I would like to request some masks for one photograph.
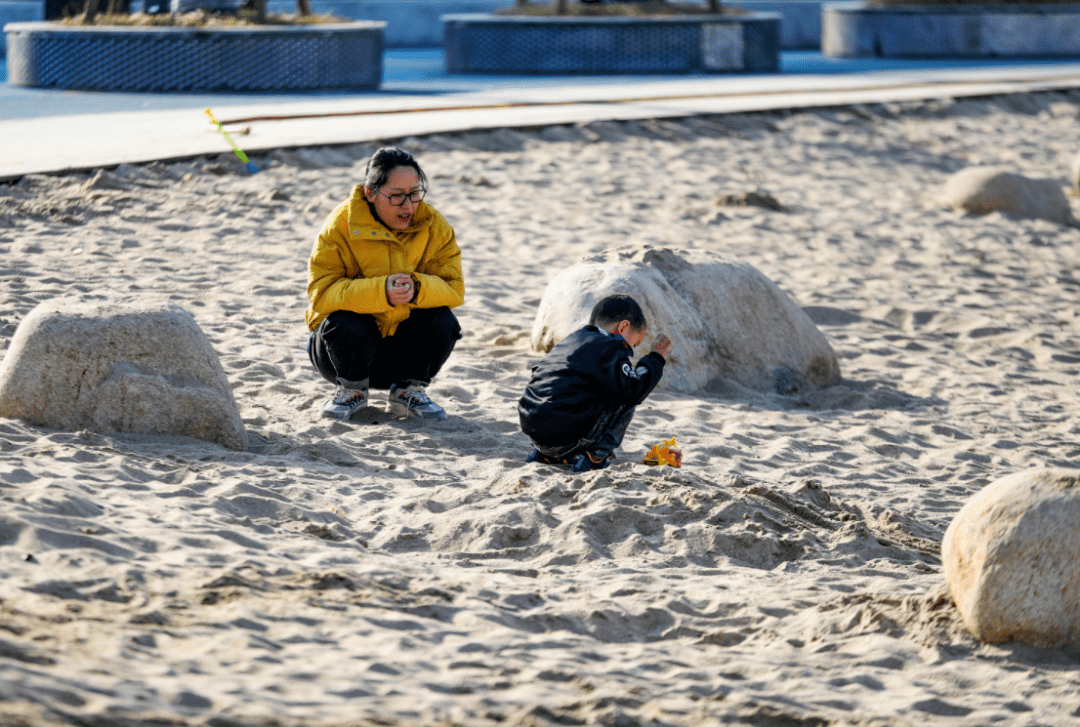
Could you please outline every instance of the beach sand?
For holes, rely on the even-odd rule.
[[[456,228],[465,271],[464,336],[430,392],[450,413],[448,421],[424,424],[390,418],[380,396],[350,424],[318,418],[329,390],[305,355],[306,260],[320,223],[359,180],[374,145],[275,152],[253,159],[263,172],[249,176],[234,156],[24,179],[0,187],[0,353],[35,303],[65,294],[172,301],[191,311],[218,351],[249,433],[245,453],[183,438],[47,430],[6,418],[0,425],[0,724],[109,726],[580,725],[1064,725],[1080,718],[1080,650],[980,644],[965,631],[944,583],[938,548],[947,525],[971,494],[1001,476],[1034,466],[1078,465],[1080,229],[997,214],[973,217],[941,206],[939,191],[951,172],[987,163],[1064,186],[1080,142],[1080,91],[976,99],[513,130],[396,140],[416,153],[430,178],[429,200]],[[785,398],[731,386],[700,398],[657,391],[639,409],[616,464],[580,476],[522,461],[529,448],[514,408],[537,357],[528,342],[538,302],[556,271],[604,248],[644,244],[723,251],[757,267],[807,310],[841,357],[842,382],[829,389]],[[683,469],[641,466],[647,447],[675,435],[684,453]],[[718,205],[718,196],[769,192],[785,210]]]

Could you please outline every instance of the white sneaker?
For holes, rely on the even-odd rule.
[[[321,417],[348,420],[356,413],[367,406],[368,398],[368,390],[347,388],[339,384],[334,396],[324,403],[321,410]]]
[[[445,410],[431,400],[426,393],[424,385],[410,385],[400,389],[397,385],[392,385],[388,396],[391,413],[400,418],[407,418],[411,417],[429,420],[445,420],[447,416]]]

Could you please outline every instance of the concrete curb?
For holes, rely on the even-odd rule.
[[[687,117],[701,115],[835,106],[1080,88],[1080,64],[1031,68],[988,68],[945,72],[924,71],[881,73],[870,77],[762,76],[643,83],[633,86],[629,98],[627,87],[587,86],[542,89],[541,95],[533,88],[440,96],[405,96],[282,104],[215,108],[214,112],[248,154],[280,148],[382,141],[430,134],[614,120]],[[180,111],[101,114],[0,122],[0,182],[33,173],[53,173],[230,152],[227,145],[199,108]]]

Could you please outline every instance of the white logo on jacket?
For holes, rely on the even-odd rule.
[[[648,373],[648,369],[643,366],[639,366],[634,370],[627,361],[623,363],[622,368],[623,373],[630,378],[638,379]]]

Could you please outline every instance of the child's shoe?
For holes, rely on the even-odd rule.
[[[605,458],[598,462],[594,462],[589,455],[586,453],[581,455],[571,469],[574,472],[585,472],[603,469],[608,466],[611,457]]]
[[[565,459],[555,459],[542,454],[536,447],[533,447],[529,454],[526,457],[525,462],[530,463],[537,462],[545,464],[558,465],[567,465],[571,463]]]

